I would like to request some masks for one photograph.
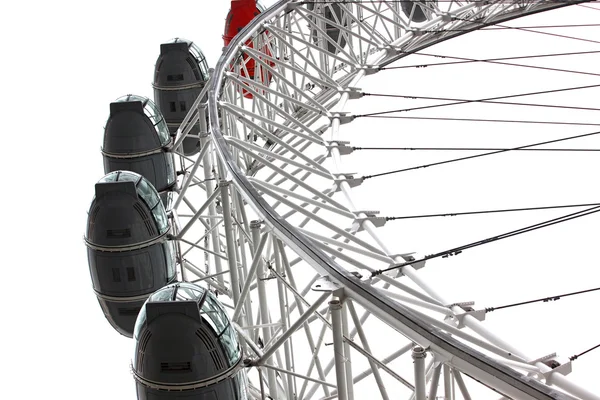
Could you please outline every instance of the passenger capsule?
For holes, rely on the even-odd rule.
[[[192,41],[176,38],[167,43],[161,44],[160,53],[155,65],[154,80],[153,84],[155,101],[165,118],[170,132],[175,135],[182,122],[209,79],[208,65],[205,57],[201,50]],[[200,149],[198,124],[194,124],[191,130],[183,142],[183,151],[185,155],[192,155],[197,153]]]
[[[121,170],[133,171],[143,176],[160,192],[163,203],[167,206],[168,193],[175,188],[176,178],[173,153],[168,150],[171,140],[168,129],[162,114],[151,100],[145,97],[130,95],[126,95],[110,104],[110,114],[105,127],[104,142],[102,149],[105,173]]]
[[[176,283],[163,288],[150,296],[141,310],[136,322],[134,335],[136,344],[133,366],[138,400],[187,399],[234,400],[247,399],[246,390],[247,386],[245,372],[242,368],[242,352],[234,329],[222,305],[212,293],[202,287],[189,283]]]
[[[265,10],[259,1],[253,0],[231,0],[231,7],[226,19],[225,30],[223,37],[225,46],[228,46],[232,40],[248,23]],[[256,61],[252,58],[245,54],[243,58],[243,67],[238,71],[242,77],[255,80]],[[265,71],[260,79],[263,84],[268,85],[272,77],[271,73]],[[263,45],[260,51],[267,56],[271,56],[271,52],[266,44]],[[247,98],[251,98],[254,96],[248,91],[244,90],[243,95]],[[249,39],[246,43],[249,48],[254,48],[253,40]],[[270,60],[263,60],[269,65],[273,66],[275,64]]]
[[[174,243],[166,239],[169,228],[167,214],[156,190],[145,178],[138,174],[127,171],[117,171],[108,174],[95,185],[95,195],[88,214],[87,229],[85,240],[87,247],[89,266],[94,290],[105,315],[112,326],[124,336],[132,337],[136,318],[141,307],[150,294],[176,280]]]
[[[425,6],[426,3],[435,3],[435,1],[414,0],[416,1],[401,1],[401,7],[404,13],[411,21],[419,23],[424,22],[431,18],[431,13],[430,9]]]
[[[340,34],[340,26],[348,27],[350,23],[350,19],[346,16],[347,10],[352,10],[352,4],[344,4],[345,10],[339,3],[308,3],[307,6],[309,10],[314,12],[319,15],[323,15],[327,20],[332,22],[332,24],[324,22],[310,15],[311,21],[317,25],[320,29],[326,33],[330,40],[324,39],[321,40],[322,34],[314,27],[311,34],[314,43],[326,42],[327,46],[327,51],[331,53],[336,54],[340,51],[332,41],[336,43],[340,48],[344,48],[346,44],[346,37]]]

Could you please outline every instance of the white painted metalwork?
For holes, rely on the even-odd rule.
[[[505,0],[417,2],[407,15],[397,1],[358,2],[281,0],[243,29],[225,50],[207,86],[208,104],[199,99],[180,128],[176,143],[180,144],[193,123],[199,123],[202,148],[194,161],[182,156],[183,181],[174,208],[179,217],[177,237],[187,280],[203,282],[217,292],[230,313],[244,349],[251,390],[249,394],[255,398],[291,399],[361,398],[360,393],[378,394],[382,398],[433,398],[443,389],[447,400],[455,396],[454,381],[465,399],[479,384],[462,378],[466,375],[508,397],[523,399],[600,399],[541,362],[529,363],[526,355],[503,340],[453,300],[443,297],[419,272],[425,263],[408,264],[392,273],[371,277],[373,271],[416,260],[407,249],[391,249],[377,233],[385,219],[357,204],[352,191],[364,181],[358,173],[344,170],[343,156],[349,153],[339,128],[354,119],[344,111],[348,102],[358,97],[357,87],[361,79],[405,56],[458,35],[507,20],[584,1]],[[406,354],[413,346],[431,354],[428,367],[421,358]],[[422,22],[413,21],[419,6],[427,18]],[[206,112],[211,123],[206,135]],[[437,389],[442,376],[444,388]],[[319,308],[329,299],[329,307]]]

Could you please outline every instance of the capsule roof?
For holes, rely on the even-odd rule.
[[[136,173],[128,171],[115,171],[108,174],[99,181],[95,187],[96,194],[91,204],[88,219],[88,225],[87,238],[88,242],[97,246],[128,246],[150,240],[167,232],[169,228],[168,221],[165,209],[155,188],[142,176]],[[155,226],[150,225],[147,219],[150,214]]]
[[[226,46],[230,43],[233,38],[256,16],[265,11],[265,8],[260,1],[250,0],[231,0],[231,7],[227,16],[223,38]]]
[[[145,97],[129,94],[119,98],[114,102],[110,104],[110,114],[105,127],[105,131],[103,151],[110,154],[122,154],[141,153],[155,150],[167,145],[170,140],[169,130],[161,112],[151,99]]]
[[[213,293],[195,284],[181,282],[166,286],[152,294],[141,309],[134,328],[134,336],[136,340],[140,339],[143,329],[155,319],[165,314],[164,309],[146,307],[149,305],[163,303],[174,303],[181,302],[183,307],[177,311],[171,307],[172,312],[179,312],[199,322],[198,318],[206,322],[212,328],[226,355],[228,367],[238,362],[241,355],[240,348],[234,331],[231,325],[229,318],[222,305]],[[196,303],[195,309],[200,313],[192,312],[186,307],[191,301]]]
[[[176,86],[181,85],[182,81],[188,85],[190,80],[204,82],[208,80],[209,76],[208,72],[209,68],[204,54],[198,46],[192,41],[182,38],[174,38],[160,46],[160,54],[155,67],[155,85],[166,86]],[[173,52],[180,52],[186,55],[191,55],[192,59],[188,58],[172,60],[164,64],[166,57]],[[181,74],[182,70],[182,66],[186,64],[186,62],[192,73],[187,79]],[[174,70],[176,74],[161,73],[167,67]]]

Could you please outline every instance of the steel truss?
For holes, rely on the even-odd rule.
[[[229,308],[243,348],[249,379],[249,397],[261,399],[354,399],[362,386],[381,398],[433,399],[442,390],[446,399],[469,398],[473,381],[465,382],[465,375],[508,397],[519,399],[595,399],[599,397],[571,383],[564,375],[570,371],[569,361],[552,370],[543,359],[533,360],[484,327],[481,315],[441,295],[418,275],[424,263],[405,264],[400,271],[371,278],[372,271],[415,260],[408,249],[390,249],[378,235],[377,228],[386,222],[374,211],[361,208],[353,201],[352,188],[362,183],[362,177],[343,169],[342,160],[348,145],[339,133],[340,125],[353,121],[344,111],[347,102],[360,96],[356,86],[362,78],[403,57],[437,43],[485,26],[584,1],[426,1],[420,3],[427,20],[421,23],[410,21],[399,2],[320,2],[284,0],[277,3],[240,32],[220,58],[211,79],[180,128],[175,143],[176,150],[195,123],[199,124],[202,150],[193,160],[180,155],[182,177],[173,215],[182,279],[208,285]]]

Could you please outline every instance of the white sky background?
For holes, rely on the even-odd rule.
[[[119,336],[104,318],[91,287],[83,236],[94,183],[104,174],[100,149],[109,103],[127,92],[152,97],[151,81],[160,43],[179,36],[196,41],[214,67],[221,51],[223,28],[229,2],[204,0],[163,2],[129,1],[31,3],[5,6],[0,26],[3,55],[0,70],[4,83],[2,102],[7,149],[0,162],[7,174],[1,201],[8,218],[4,243],[5,299],[0,346],[5,390],[27,389],[18,397],[31,399],[62,392],[62,398],[135,399],[135,389],[129,367],[134,341]],[[375,205],[372,193],[360,203],[381,210],[383,216],[600,201],[596,177],[598,154],[531,154],[522,152],[398,175],[392,179],[365,181],[364,191],[382,190]],[[596,215],[465,252],[459,256],[429,263],[423,274],[454,301],[476,300],[479,308],[595,287],[600,283],[596,253],[600,216]],[[436,67],[383,72],[360,86],[373,92],[473,98],[598,83],[599,77],[480,66]],[[535,357],[556,351],[566,357],[600,343],[596,319],[597,293],[551,303],[489,313],[487,325]],[[367,119],[353,124],[352,144],[402,146],[440,145],[515,146],[593,131],[594,127],[563,127],[507,125],[481,125],[486,137],[464,133],[467,125],[406,122]],[[398,251],[417,251],[428,254],[567,213],[567,211],[390,222],[383,232]],[[598,44],[498,31],[463,36],[427,51],[434,53],[479,58],[600,49]],[[459,156],[465,153],[393,153],[362,153],[371,159],[348,159],[360,165],[363,174]],[[513,23],[517,25],[597,22],[600,12],[575,7]],[[574,362],[573,380],[596,392],[600,392],[596,363],[600,360],[600,349]],[[527,110],[519,118],[597,122],[597,112]],[[525,101],[598,107],[599,90],[569,96],[529,98]],[[579,57],[560,60],[533,60],[529,63],[598,72],[598,58]],[[495,106],[469,106],[463,110],[451,107],[423,115],[472,117],[474,113],[489,119],[497,115]],[[391,99],[371,105],[368,101],[350,103],[349,109],[360,114],[372,106],[374,111],[424,104]],[[599,28],[564,30],[560,33],[600,40]],[[556,145],[600,148],[599,138]],[[422,63],[436,60],[419,58]]]

